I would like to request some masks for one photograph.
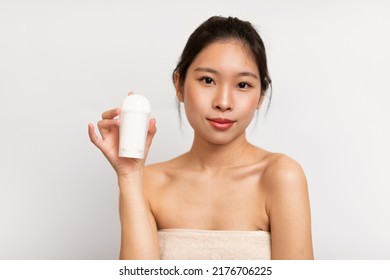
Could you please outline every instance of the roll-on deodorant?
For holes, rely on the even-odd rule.
[[[136,94],[129,94],[124,100],[121,107],[120,118],[120,128],[119,151],[119,157],[137,158],[141,159],[144,158],[144,151],[150,116],[151,109],[149,101],[144,96]]]

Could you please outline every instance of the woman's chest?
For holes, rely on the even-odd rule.
[[[252,174],[248,174],[244,177],[237,174],[222,173],[214,176],[198,174],[195,176],[178,176],[166,184],[159,187],[151,201],[151,206],[159,228],[187,228],[210,229],[239,230],[256,230],[258,229],[267,230],[268,218],[265,209],[265,197],[263,189],[260,183],[260,177]]]

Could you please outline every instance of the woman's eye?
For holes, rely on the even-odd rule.
[[[202,81],[207,84],[213,84],[214,81],[212,81],[214,80],[208,77],[204,77],[200,79],[202,80]]]
[[[245,82],[242,82],[238,84],[238,87],[242,89],[245,89],[250,87],[250,85],[249,84]]]

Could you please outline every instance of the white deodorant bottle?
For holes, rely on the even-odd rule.
[[[150,116],[151,109],[149,101],[141,95],[135,94],[129,94],[124,100],[121,107],[120,120],[120,128],[119,151],[119,157],[135,158],[144,159],[144,151]]]

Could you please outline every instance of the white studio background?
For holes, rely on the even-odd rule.
[[[118,257],[120,234],[116,178],[112,168],[100,152],[89,141],[86,124],[98,121],[102,112],[118,106],[129,90],[146,96],[151,102],[158,129],[148,162],[164,161],[187,150],[191,143],[191,131],[185,121],[181,130],[170,76],[188,37],[197,26],[212,15],[234,16],[250,21],[258,27],[266,45],[273,84],[273,99],[268,113],[260,112],[258,124],[247,135],[253,143],[268,150],[288,154],[302,164],[307,176],[311,200],[314,246],[316,259],[390,259],[390,204],[389,148],[390,138],[390,84],[388,80],[390,60],[390,5],[388,1],[235,1],[56,1],[0,0],[0,228],[0,259],[114,259]]]

